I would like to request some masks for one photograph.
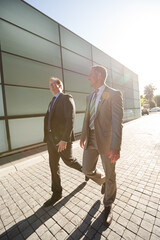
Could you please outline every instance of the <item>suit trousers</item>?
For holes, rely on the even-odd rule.
[[[83,173],[98,184],[101,185],[105,182],[105,191],[104,198],[103,202],[106,207],[111,205],[114,201],[116,196],[117,187],[116,186],[116,178],[115,167],[115,163],[111,163],[111,160],[110,160],[108,155],[101,155],[98,150],[95,134],[94,130],[91,130],[89,136],[89,140],[87,148],[84,150],[83,159],[82,169]],[[96,167],[99,155],[100,155],[102,161],[102,165],[104,170],[104,172],[103,172],[99,169]]]
[[[73,158],[72,153],[72,142],[68,142],[67,144],[67,148],[64,151],[60,152],[57,151],[58,149],[55,142],[54,143],[53,137],[51,133],[49,133],[47,143],[48,150],[49,156],[49,162],[51,173],[51,179],[52,183],[51,188],[52,192],[57,194],[61,194],[62,190],[60,174],[60,170],[59,163],[60,157],[66,165],[79,171],[82,172],[82,167],[80,163],[78,162],[76,158]]]

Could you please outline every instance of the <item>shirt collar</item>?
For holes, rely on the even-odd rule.
[[[57,99],[61,92],[59,92],[55,95],[53,96]]]
[[[104,91],[105,87],[104,83],[102,86],[98,88],[99,92],[98,90],[98,94],[100,94]]]

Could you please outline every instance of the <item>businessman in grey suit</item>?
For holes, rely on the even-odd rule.
[[[104,221],[108,226],[111,222],[113,217],[112,210],[112,203],[114,202],[116,195],[116,177],[115,168],[116,162],[120,157],[120,153],[122,134],[122,119],[123,115],[122,98],[121,92],[107,86],[105,82],[108,74],[107,69],[102,66],[92,66],[88,79],[90,82],[91,87],[92,87],[96,90],[87,97],[87,106],[83,124],[82,132],[80,140],[80,146],[84,148],[82,170],[86,176],[102,186],[101,193],[104,194]],[[101,156],[102,163],[104,172],[96,167],[99,155]]]

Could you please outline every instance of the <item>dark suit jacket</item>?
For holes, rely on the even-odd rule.
[[[123,114],[122,97],[121,92],[110,87],[106,85],[106,86],[99,101],[95,119],[94,121],[95,127],[95,134],[99,152],[101,154],[108,154],[110,149],[115,149],[120,150],[122,137],[122,120]],[[84,141],[86,140],[85,147],[86,149],[88,145],[89,133],[89,117],[90,119],[89,109],[90,103],[93,93],[91,93],[87,98],[87,106],[83,125],[81,137],[81,140]]]
[[[60,93],[60,94],[56,100],[52,109],[51,116],[51,123],[50,121],[51,130],[54,142],[57,143],[62,140],[68,142],[70,142],[74,140],[73,126],[75,114],[75,104],[73,99],[71,95]],[[44,142],[47,142],[48,134],[48,121],[49,113],[47,110],[47,112],[44,119]]]

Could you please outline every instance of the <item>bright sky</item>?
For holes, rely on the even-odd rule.
[[[79,0],[25,0],[25,1],[70,30],[86,40],[120,62],[133,71],[138,74],[140,91],[143,95],[144,87],[152,82],[157,89],[154,94],[160,94],[160,71],[159,73],[160,64],[160,0]]]

